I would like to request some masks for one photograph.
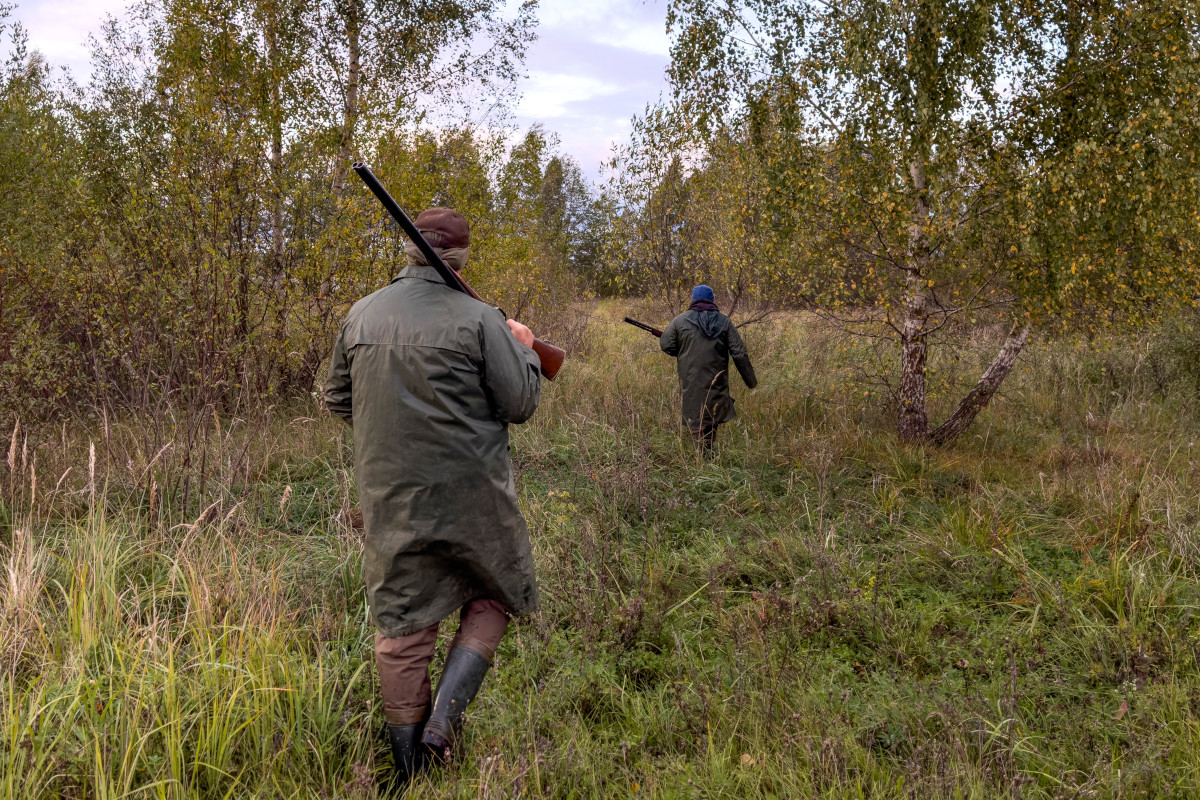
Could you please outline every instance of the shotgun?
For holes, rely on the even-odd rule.
[[[382,185],[365,162],[357,162],[352,165],[354,170],[423,254],[427,263],[435,269],[446,285],[483,302],[482,298],[466,283],[458,273],[448,267],[403,210]],[[535,338],[532,349],[539,356],[542,374],[548,379],[553,380],[560,370],[565,358],[565,350]]]
[[[629,317],[624,317],[624,322],[631,325],[646,331],[657,337],[661,337],[664,331],[637,321]]]

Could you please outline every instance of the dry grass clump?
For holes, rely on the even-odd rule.
[[[39,640],[44,643],[45,639],[37,612],[37,604],[45,588],[46,554],[35,548],[32,534],[26,531],[13,530],[7,546],[0,546],[0,564],[2,568],[3,586],[0,592],[0,670],[11,673],[38,661],[44,654],[35,648]]]

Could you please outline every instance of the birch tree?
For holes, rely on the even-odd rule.
[[[336,141],[337,161],[333,169],[335,191],[339,194],[344,187],[350,162],[361,153],[358,139],[364,125],[380,124],[386,127],[441,115],[458,106],[483,97],[483,103],[508,96],[521,69],[525,49],[532,39],[536,0],[523,0],[511,14],[502,0],[310,0],[305,14],[311,37],[312,57],[306,70],[314,96],[309,110],[313,124],[324,128]]]
[[[780,225],[797,231],[825,257],[811,257],[799,292],[827,314],[854,307],[841,321],[863,333],[884,332],[898,344],[897,430],[902,440],[948,442],[964,431],[1006,378],[1034,328],[1096,315],[1141,322],[1196,296],[1195,146],[1199,141],[1195,108],[1197,7],[1191,0],[1160,3],[1062,0],[913,0],[909,2],[796,0],[673,0],[667,21],[674,36],[671,72],[678,117],[695,121],[694,136],[704,143],[739,127],[747,132],[770,184],[769,205]],[[931,425],[927,408],[926,367],[931,338],[947,325],[971,323],[1005,315],[1011,330],[992,364],[941,426]],[[858,268],[848,279],[845,259],[831,255],[852,256]]]

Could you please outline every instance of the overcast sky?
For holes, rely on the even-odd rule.
[[[665,89],[664,71],[668,61],[668,41],[664,27],[666,0],[540,0],[538,38],[526,57],[528,76],[521,85],[523,96],[514,119],[523,129],[537,121],[560,136],[562,151],[575,157],[587,174],[595,177],[613,144],[625,141],[631,117],[656,100]],[[87,39],[106,15],[120,15],[128,0],[19,0],[13,16],[26,26],[32,46],[43,53],[52,64],[66,66],[81,84],[89,75]]]

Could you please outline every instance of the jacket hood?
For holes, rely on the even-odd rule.
[[[687,312],[688,316],[700,329],[706,338],[711,340],[717,338],[725,327],[727,319],[723,314],[716,310],[693,310]]]

